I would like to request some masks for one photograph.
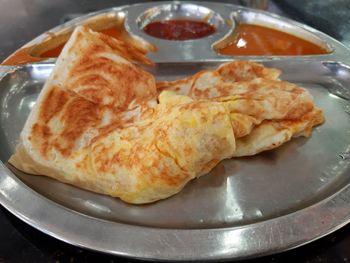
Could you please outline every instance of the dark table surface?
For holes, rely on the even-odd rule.
[[[119,1],[107,0],[103,1],[75,0],[61,0],[55,1],[51,0],[0,0],[0,61],[27,42],[36,36],[73,16],[114,6],[137,3],[141,1]],[[0,206],[0,263],[5,262],[118,262],[122,261],[131,262],[137,261],[98,253],[69,245],[47,235],[22,222]],[[282,1],[269,1],[268,10],[272,12],[282,14],[316,28],[332,36],[345,44],[350,46],[350,0],[337,0],[333,1],[319,0],[308,1],[300,0],[284,0]],[[296,249],[270,256],[249,260],[244,262],[350,262],[350,224],[330,235]],[[225,1],[227,2],[246,5],[253,1]]]

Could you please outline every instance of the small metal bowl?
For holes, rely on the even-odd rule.
[[[206,7],[195,4],[189,3],[178,3],[174,3],[161,5],[146,10],[136,19],[136,23],[142,32],[146,26],[151,23],[157,21],[164,21],[176,19],[183,19],[206,22],[211,25],[218,31],[224,30],[224,21],[221,15]]]

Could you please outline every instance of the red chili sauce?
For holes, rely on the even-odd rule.
[[[164,21],[158,21],[148,24],[144,27],[144,31],[148,34],[154,37],[169,40],[186,40],[202,38],[210,35],[215,32],[215,27],[207,23],[202,21],[188,20],[168,20]]]

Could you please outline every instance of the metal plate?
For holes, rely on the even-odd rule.
[[[140,206],[129,205],[116,199],[92,193],[43,177],[28,175],[0,163],[0,203],[26,222],[46,233],[71,244],[118,255],[138,258],[164,260],[192,260],[239,259],[277,252],[299,246],[334,231],[350,221],[350,105],[350,63],[341,57],[350,52],[338,42],[318,32],[318,36],[335,50],[331,55],[309,56],[294,58],[259,57],[266,66],[280,68],[283,72],[282,79],[296,83],[308,89],[314,97],[316,103],[325,113],[326,123],[314,130],[311,137],[295,139],[279,148],[253,157],[228,160],[221,163],[209,174],[191,182],[176,196],[153,204]],[[0,159],[4,164],[14,151],[20,132],[42,86],[54,66],[50,62],[16,67],[0,67]],[[147,68],[159,79],[175,79],[189,75],[206,68],[213,68],[228,58],[219,57],[207,59],[202,53],[202,58],[193,57],[185,63],[162,63],[163,57],[159,57],[157,67]],[[157,3],[124,7],[132,16],[132,10],[139,14]],[[218,4],[207,4],[209,8],[218,12]],[[86,19],[82,18],[74,22],[70,22],[67,27]],[[229,6],[233,10],[238,10],[238,6]],[[114,12],[115,8],[101,13]],[[229,5],[222,5],[226,10]],[[174,62],[169,56],[169,62]]]

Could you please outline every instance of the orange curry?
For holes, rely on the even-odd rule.
[[[56,47],[40,54],[40,56],[33,56],[29,53],[33,47],[29,47],[23,48],[18,50],[2,62],[2,65],[16,65],[33,62],[37,62],[43,60],[47,58],[54,58],[58,57],[62,50],[65,44],[65,42]],[[116,27],[111,27],[113,28],[110,28],[99,30],[99,32],[109,35],[115,38],[121,39],[122,37],[121,38],[122,31]]]
[[[232,40],[225,46],[217,50],[219,54],[226,55],[252,56],[273,55],[291,56],[302,55],[308,55],[325,54],[329,52],[324,48],[308,41],[287,33],[273,29],[253,24],[240,24],[234,31]]]

